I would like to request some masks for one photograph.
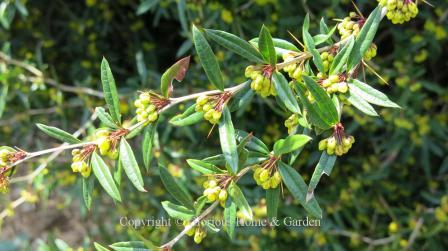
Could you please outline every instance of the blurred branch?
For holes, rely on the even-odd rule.
[[[424,219],[421,217],[420,217],[416,224],[416,225],[410,236],[408,240],[408,245],[406,246],[406,250],[409,250],[412,246],[416,239],[422,226],[424,222]]]
[[[374,239],[369,237],[363,236],[361,236],[357,233],[352,232],[344,230],[334,230],[329,232],[330,234],[343,236],[353,238],[358,238],[364,242],[370,245],[375,246],[385,245],[394,241],[397,237],[397,235],[393,235],[388,237],[378,239]]]

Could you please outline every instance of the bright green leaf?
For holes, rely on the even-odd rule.
[[[236,141],[235,134],[235,130],[233,126],[231,115],[229,110],[226,105],[222,112],[222,117],[219,123],[219,132],[220,140],[222,151],[227,162],[231,168],[232,173],[238,173],[238,157]]]
[[[268,219],[276,218],[277,216],[278,207],[280,198],[280,187],[276,187],[278,188],[271,189],[267,189],[266,192],[266,199],[267,213]]]
[[[347,99],[352,105],[362,112],[370,116],[378,116],[378,115],[374,108],[356,92],[351,92],[350,90],[350,94],[348,98]]]
[[[322,175],[325,173],[325,174],[329,175],[331,174],[326,172],[330,169],[330,172],[335,163],[336,159],[336,155],[329,155],[324,151],[321,156],[319,161],[314,171],[311,179],[309,184],[306,199],[306,201],[309,201],[314,195],[314,191],[318,184]]]
[[[350,93],[355,93],[369,103],[385,107],[400,108],[400,106],[393,102],[383,93],[375,89],[369,85],[360,81],[354,78],[352,82],[347,85],[349,85]]]
[[[162,182],[169,193],[179,202],[185,206],[189,208],[194,209],[193,202],[191,201],[193,201],[190,195],[183,186],[180,185],[168,171],[165,167],[161,166],[159,166],[160,177],[161,177]]]
[[[188,69],[190,60],[190,56],[182,58],[164,72],[161,78],[161,92],[163,96],[167,98],[170,97],[173,91],[173,87],[172,82],[174,79],[180,82],[184,79],[185,76]]]
[[[194,169],[204,174],[212,174],[221,173],[224,171],[214,165],[201,160],[193,159],[187,159],[187,161],[188,165]]]
[[[150,170],[149,169],[150,164],[153,157],[153,153],[152,151],[154,136],[156,132],[157,124],[156,122],[150,124],[145,128],[142,146],[142,149],[143,161],[146,171]]]
[[[100,184],[111,197],[118,201],[121,201],[121,197],[118,189],[114,181],[110,171],[109,168],[101,157],[95,152],[92,154],[91,163],[94,175],[96,176]]]
[[[106,126],[112,129],[119,129],[119,127],[113,120],[109,113],[106,112],[104,108],[100,107],[96,107],[95,111],[98,116],[99,120]]]
[[[126,174],[132,183],[139,191],[146,192],[145,187],[144,189],[143,179],[141,174],[140,169],[136,160],[132,149],[128,143],[125,138],[122,138],[120,142],[119,152],[120,158],[120,160],[122,164]]]
[[[269,31],[266,26],[263,25],[260,31],[258,43],[258,47],[265,61],[269,63],[271,66],[275,66],[277,62],[277,55],[274,47],[274,43],[271,35]]]
[[[46,134],[61,141],[73,144],[79,143],[82,141],[76,138],[72,135],[58,128],[41,124],[36,124],[37,127]]]
[[[112,118],[117,124],[121,124],[121,117],[119,107],[119,103],[118,94],[114,78],[108,62],[104,57],[101,64],[101,79],[105,100]]]
[[[186,220],[188,221],[189,220],[195,215],[195,212],[194,211],[183,206],[177,205],[168,201],[163,201],[161,204],[170,217],[177,219]]]
[[[289,136],[285,139],[278,139],[274,145],[274,153],[277,157],[278,156],[291,152],[303,146],[311,140],[312,138],[306,135],[302,135],[298,134]]]
[[[272,78],[277,94],[279,98],[278,100],[283,103],[284,106],[289,110],[294,113],[302,114],[301,113],[300,108],[296,99],[284,75],[277,71],[273,73]]]
[[[350,55],[353,48],[355,42],[354,41],[353,37],[350,37],[349,39],[344,45],[334,58],[329,70],[329,75],[337,74],[343,71],[344,64],[345,66]]]
[[[233,181],[229,187],[229,193],[237,207],[241,210],[242,213],[247,219],[252,220],[253,216],[253,214],[250,206],[241,190]]]

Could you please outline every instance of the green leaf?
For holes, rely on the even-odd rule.
[[[181,127],[195,124],[203,120],[203,112],[196,112],[195,110],[196,104],[194,104],[188,108],[181,114],[175,116],[171,119],[170,119],[169,123],[175,126]]]
[[[121,124],[121,117],[119,108],[119,104],[118,93],[116,87],[115,81],[110,68],[107,60],[104,57],[101,64],[101,79],[105,100],[112,118],[117,124]]]
[[[106,126],[113,129],[118,129],[120,128],[113,120],[109,113],[106,112],[104,108],[100,107],[96,107],[95,110],[96,114],[97,114],[100,121]]]
[[[83,198],[85,205],[88,210],[90,210],[91,206],[93,193],[94,185],[94,179],[92,175],[90,177],[82,179],[82,190]]]
[[[231,112],[244,110],[244,108],[248,106],[251,102],[255,94],[253,90],[250,88],[250,84],[252,80],[249,80],[244,83],[244,87],[239,90],[231,99],[228,104],[229,109]]]
[[[201,160],[193,159],[187,159],[187,162],[190,167],[204,174],[210,174],[223,173],[223,170],[214,165]]]
[[[221,148],[225,158],[231,169],[230,171],[234,174],[238,172],[238,158],[237,147],[236,143],[235,132],[232,121],[231,116],[229,109],[225,106],[222,112],[222,117],[219,123],[219,132]]]
[[[333,102],[330,97],[325,90],[316,83],[311,77],[307,76],[302,76],[303,79],[308,89],[311,93],[315,100],[315,104],[317,105],[317,111],[321,116],[328,124],[333,125],[337,123],[339,119],[338,114]]]
[[[201,212],[203,208],[207,202],[208,201],[207,196],[203,195],[197,199],[194,204],[195,210],[195,215],[199,215]]]
[[[177,205],[168,201],[163,201],[161,204],[170,217],[177,219],[186,220],[190,220],[195,214],[195,212],[194,211],[183,206]]]
[[[353,37],[350,37],[348,41],[346,42],[342,48],[337,54],[334,59],[330,67],[329,71],[329,75],[330,75],[336,74],[344,70],[343,69],[344,65],[346,65],[348,59],[350,54],[351,54],[354,44],[355,43]]]
[[[302,34],[304,42],[305,48],[311,53],[313,57],[313,61],[319,72],[324,72],[324,69],[323,62],[318,51],[315,47],[315,45],[314,41],[312,37],[308,31],[309,23],[309,15],[307,14],[305,18],[304,24],[302,30]]]
[[[148,249],[143,241],[128,241],[126,242],[118,242],[108,246],[113,249],[115,251],[151,251],[151,249]]]
[[[309,184],[307,193],[306,200],[307,201],[314,197],[314,191],[318,184],[322,175],[325,173],[329,176],[331,174],[327,171],[331,171],[331,170],[335,163],[336,159],[336,155],[329,155],[324,151],[321,156],[319,161],[314,171],[311,179]]]
[[[233,52],[247,59],[252,62],[261,64],[264,63],[262,56],[258,50],[251,45],[251,44],[235,35],[224,31],[218,30],[205,29],[206,35],[215,41],[215,42]]]
[[[368,102],[364,100],[362,96],[361,96],[356,92],[351,92],[351,90],[349,96],[347,99],[349,102],[359,110],[364,113],[370,116],[378,116],[377,112],[375,110]]]
[[[280,198],[280,187],[278,187],[274,189],[267,189],[266,192],[266,197],[267,215],[269,220],[270,220],[277,217],[278,206]]]
[[[276,52],[274,47],[274,43],[271,35],[268,29],[263,25],[260,32],[259,36],[258,47],[265,61],[269,63],[271,66],[275,66],[277,62],[277,57]]]
[[[68,143],[72,144],[76,144],[81,142],[82,141],[76,138],[72,135],[58,128],[44,125],[42,124],[36,124],[39,129],[49,136]]]
[[[245,145],[245,147],[249,150],[251,150],[262,153],[267,155],[270,152],[267,146],[258,138],[252,135],[250,135],[250,139]],[[236,134],[235,135],[237,140],[240,142],[249,136],[249,133],[246,132],[241,130],[236,130]]]
[[[306,135],[303,135],[298,134],[289,136],[285,139],[281,139],[276,141],[274,145],[274,154],[275,156],[279,156],[293,151],[303,146],[312,139],[312,138]]]
[[[325,42],[329,40],[334,33],[336,29],[336,26],[329,31],[323,34],[319,34],[314,36],[313,39],[315,46],[316,46]]]
[[[165,167],[159,166],[160,177],[161,177],[162,182],[168,191],[178,202],[191,209],[195,209],[194,208],[191,196],[188,193],[185,188],[180,185],[168,171]]]
[[[4,110],[4,109],[6,105],[6,101],[8,94],[8,85],[2,85],[4,86],[0,88],[0,118],[2,117]]]
[[[185,76],[188,69],[190,60],[190,56],[182,58],[164,72],[161,78],[161,92],[163,96],[167,98],[170,97],[173,91],[173,87],[172,82],[174,79],[180,82],[184,79]]]
[[[154,136],[156,132],[157,124],[156,122],[150,124],[145,128],[143,141],[142,146],[142,151],[143,161],[146,171],[148,171],[153,157],[153,153],[152,151]]]
[[[377,105],[387,107],[397,108],[401,108],[400,106],[393,102],[383,93],[375,89],[369,85],[360,81],[354,78],[352,82],[347,85],[349,85],[350,93],[355,93],[363,99],[368,102]]]
[[[284,55],[283,54],[291,51],[300,52],[300,50],[293,44],[288,41],[281,39],[277,38],[273,38],[274,47],[277,55],[278,56]],[[258,48],[258,44],[259,38],[257,37],[258,38],[254,38],[249,41],[251,45]]]
[[[150,10],[150,9],[158,4],[160,0],[143,0],[139,5],[137,8],[136,13],[137,15],[141,15],[145,13]]]
[[[96,242],[94,242],[94,246],[97,251],[109,251],[109,249],[103,246]]]
[[[300,108],[296,99],[284,75],[276,71],[277,72],[274,72],[272,76],[272,80],[275,86],[277,94],[279,98],[278,100],[283,103],[284,106],[289,110],[294,113],[302,114],[301,113]]]
[[[370,46],[377,31],[379,24],[381,20],[381,11],[382,7],[378,6],[371,13],[365,22],[359,33],[356,38],[355,44],[351,53],[348,60],[348,70],[352,69],[355,65],[359,63],[367,50]]]
[[[237,207],[239,208],[244,216],[250,220],[252,220],[253,216],[253,214],[250,206],[240,188],[239,188],[233,181],[229,187],[229,193]]]
[[[139,191],[146,192],[145,187],[144,189],[143,179],[141,174],[140,169],[136,160],[132,149],[128,143],[125,138],[122,138],[120,142],[119,152],[120,158],[120,160],[122,164],[126,174],[132,183]]]
[[[208,78],[213,85],[218,89],[222,91],[224,90],[224,85],[222,76],[220,68],[217,60],[210,46],[205,38],[201,32],[193,25],[192,32],[193,30],[193,41],[199,58],[202,66],[204,69]]]
[[[327,34],[329,31],[329,29],[326,23],[325,22],[325,21],[324,17],[322,17],[319,24],[319,29],[320,33],[325,34]]]
[[[109,168],[101,157],[95,152],[92,154],[91,163],[94,174],[100,183],[100,184],[111,197],[116,200],[121,202],[121,197],[118,189],[114,181],[110,171]]]
[[[279,160],[278,165],[280,174],[284,183],[290,192],[293,197],[299,201],[299,202],[305,209],[308,213],[317,218],[322,218],[322,211],[316,199],[312,198],[310,201],[306,202],[305,195],[307,190],[307,186],[303,179],[298,172],[288,165],[280,161]]]
[[[303,86],[299,83],[296,82],[297,92],[299,96],[302,103],[307,111],[307,115],[309,119],[310,122],[321,129],[325,130],[331,127],[331,125],[322,117],[321,113],[317,112],[320,110],[319,109],[316,104],[311,104],[307,97],[305,93],[306,90],[304,86]]]
[[[237,208],[235,203],[230,199],[232,198],[228,198],[224,209],[224,217],[226,229],[226,231],[231,239],[233,239],[235,231],[236,221],[237,220],[236,215]]]

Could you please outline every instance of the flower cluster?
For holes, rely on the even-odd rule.
[[[223,188],[222,186],[216,178],[212,176],[210,176],[208,180],[203,183],[203,186],[205,189],[203,193],[207,198],[208,202],[213,202],[217,200],[218,199],[221,205],[224,206],[228,196],[228,193],[224,186]]]
[[[273,70],[271,66],[265,66],[262,70],[258,70],[253,66],[251,65],[246,68],[245,72],[245,76],[252,79],[251,88],[252,89],[263,97],[267,97],[271,95],[276,96],[276,92],[275,87],[271,80],[271,76]]]
[[[299,64],[293,63],[294,64],[290,64],[284,67],[283,70],[288,73],[289,76],[293,79],[300,81],[302,75],[306,74],[305,70],[304,69],[303,64]],[[284,61],[286,62],[297,56],[297,53],[293,52],[289,53],[284,53],[282,56]]]
[[[321,82],[323,88],[324,87],[329,94],[338,92],[341,93],[346,93],[348,90],[348,86],[346,82],[345,81],[341,81],[341,76],[337,75],[332,75],[325,79],[324,78]]]
[[[288,130],[288,134],[293,134],[297,127],[298,127],[299,123],[299,115],[297,114],[293,114],[286,120],[285,120],[284,124],[285,126]]]
[[[7,193],[8,191],[9,182],[9,178],[6,174],[6,173],[8,169],[7,167],[0,167],[0,193]]]
[[[368,48],[364,54],[363,59],[367,60],[371,60],[372,58],[376,56],[377,52],[377,48],[376,44],[372,43],[369,48]]]
[[[257,184],[266,190],[271,188],[273,189],[278,187],[282,180],[280,174],[277,169],[276,162],[278,159],[274,157],[272,157],[260,165],[255,165],[253,168],[254,172],[253,177]]]
[[[337,26],[340,36],[341,34],[341,39],[343,40],[352,35],[356,37],[359,33],[361,28],[365,21],[365,19],[354,12],[350,12],[348,17],[345,17]]]
[[[194,234],[194,242],[198,244],[206,237],[206,233],[205,229],[201,226],[199,224],[199,226],[197,225],[188,230],[186,233],[189,236],[193,236]],[[183,221],[183,226],[188,226],[191,222],[189,221]]]
[[[112,136],[112,132],[106,129],[100,129],[95,132],[96,143],[99,149],[101,155],[106,156],[107,156],[112,159],[117,159],[118,155],[118,152],[115,146],[116,145],[116,141],[110,136]]]
[[[210,96],[201,96],[197,98],[195,110],[198,112],[204,112],[204,119],[208,121],[212,124],[217,124],[219,121],[222,115],[222,110],[224,105],[226,104],[230,97],[230,93],[224,93],[222,94]]]
[[[323,151],[325,149],[328,155],[336,154],[338,156],[340,156],[348,152],[355,140],[353,136],[347,136],[349,137],[344,136],[339,141],[334,135],[330,137],[325,139],[324,139],[319,142],[319,150]]]
[[[415,4],[413,0],[378,0],[380,6],[386,7],[387,9],[387,13],[386,15],[388,19],[392,21],[393,24],[397,24],[399,23],[401,24],[408,21],[413,18],[418,14],[418,8],[416,2]]]
[[[157,108],[156,105],[151,102],[151,96],[150,94],[145,92],[140,94],[138,99],[134,101],[134,106],[136,107],[137,121],[140,122],[145,121],[145,125],[146,125],[157,120],[158,116]]]
[[[0,150],[0,167],[2,167],[7,166],[10,162],[11,164],[11,159],[13,158],[16,151],[14,149],[7,147],[2,147]]]
[[[90,147],[82,149],[76,149],[72,150],[72,162],[71,167],[73,172],[77,173],[77,172],[81,173],[82,176],[86,178],[90,176],[91,171],[91,167],[87,162],[89,156],[90,158]]]

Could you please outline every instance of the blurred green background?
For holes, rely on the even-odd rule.
[[[332,26],[354,9],[350,1],[237,0],[221,1],[199,0],[120,0],[52,1],[2,0],[0,6],[0,145],[16,146],[32,152],[58,145],[39,131],[34,123],[53,125],[73,133],[84,126],[88,135],[97,123],[89,124],[94,107],[104,105],[100,92],[99,67],[103,55],[108,59],[119,88],[122,112],[130,119],[134,113],[132,103],[138,90],[158,89],[161,73],[182,56],[194,55],[190,32],[191,24],[231,32],[248,40],[257,36],[262,23],[266,25],[274,36],[294,42],[288,31],[300,38],[301,25],[306,12],[311,16],[311,31],[317,31],[321,16]],[[173,249],[178,250],[400,250],[411,241],[411,250],[448,250],[448,144],[448,41],[448,1],[433,0],[434,8],[419,2],[420,13],[416,18],[402,25],[394,25],[384,19],[374,41],[378,46],[378,56],[373,59],[374,68],[389,82],[387,86],[372,74],[367,74],[367,82],[385,93],[404,109],[379,109],[380,118],[368,117],[349,107],[345,111],[343,121],[347,131],[357,140],[350,154],[338,159],[330,177],[323,177],[315,193],[325,213],[320,227],[237,228],[237,239],[232,241],[223,233],[209,234],[199,247],[186,237]],[[26,176],[44,165],[48,156],[20,165],[13,177],[9,194],[0,195],[1,225],[0,250],[91,250],[93,241],[108,245],[117,241],[138,240],[136,232],[158,244],[164,243],[182,229],[145,227],[135,230],[120,225],[120,217],[145,218],[167,216],[159,202],[170,198],[161,184],[155,167],[145,177],[145,182],[150,189],[148,193],[138,193],[124,177],[122,189],[124,203],[115,205],[98,185],[92,211],[87,211],[82,202],[80,177],[70,171],[70,153],[63,153],[50,162],[43,171],[32,176]],[[156,155],[197,197],[201,194],[200,176],[187,167],[185,159],[206,157],[221,152],[216,130],[208,140],[209,124],[204,122],[188,128],[174,128],[166,122],[166,118],[180,112],[185,106],[181,105],[163,116],[165,120],[158,128]],[[288,134],[283,122],[290,115],[273,108],[274,99],[261,99],[258,95],[249,106],[234,115],[235,128],[253,132],[268,144]],[[228,86],[245,81],[244,74],[247,61],[211,43],[218,58]],[[195,57],[184,81],[175,85],[175,97],[211,88],[201,67]],[[264,193],[250,178],[241,180],[256,217],[265,217]],[[319,157],[315,144],[304,151],[295,166],[308,182]],[[286,192],[278,216],[305,217],[304,211]],[[378,3],[372,1],[355,1],[366,17]],[[140,140],[133,140],[134,149],[140,149]]]

